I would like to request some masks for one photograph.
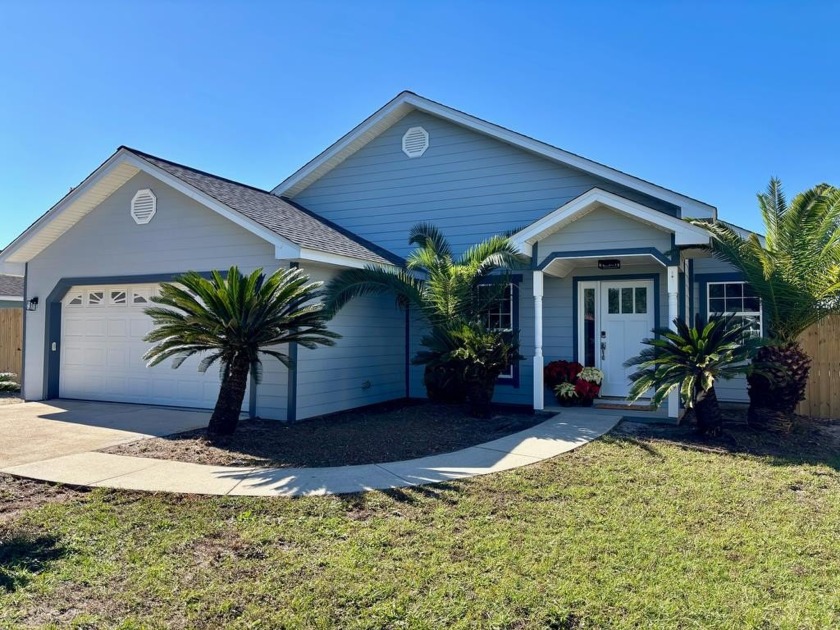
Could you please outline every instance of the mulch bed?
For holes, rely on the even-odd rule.
[[[521,409],[498,407],[490,419],[478,419],[468,416],[465,407],[414,401],[399,401],[318,417],[295,423],[256,419],[241,421],[234,435],[209,442],[204,429],[190,431],[159,438],[152,438],[105,449],[106,453],[173,460],[212,465],[231,465],[285,467],[325,467],[389,462],[454,451],[488,441],[529,428],[545,420],[548,416]]]
[[[698,435],[691,421],[679,425],[637,423],[627,418],[612,431],[613,436],[666,441],[690,449],[718,453],[739,453],[744,455],[764,457],[779,461],[803,463],[827,463],[840,468],[840,420],[795,416],[791,432],[777,432],[757,430],[747,424],[747,411],[745,406],[722,405],[723,420],[722,435],[715,437]]]

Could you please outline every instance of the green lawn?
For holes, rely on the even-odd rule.
[[[3,478],[0,500],[15,507],[0,523],[0,623],[10,627],[50,625],[87,627],[398,628],[473,628],[706,627],[819,628],[840,627],[840,459],[837,444],[816,429],[783,439],[739,429],[715,444],[698,444],[683,430],[613,435],[543,464],[483,478],[398,492],[296,500],[183,497],[111,491],[73,492]]]

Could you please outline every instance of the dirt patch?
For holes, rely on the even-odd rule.
[[[321,467],[378,463],[408,459],[457,450],[495,439],[533,426],[545,420],[546,416],[524,410],[501,408],[489,419],[472,419],[461,406],[401,401],[309,419],[302,422],[289,424],[270,420],[242,420],[233,436],[209,442],[203,429],[111,447],[102,451],[107,453],[174,460],[212,465],[249,465],[279,467]]]
[[[0,474],[0,526],[10,522],[23,512],[49,503],[60,502],[73,499],[83,495],[86,491],[74,489],[59,485]]]

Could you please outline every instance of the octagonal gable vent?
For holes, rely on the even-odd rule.
[[[402,151],[410,158],[414,158],[422,156],[429,146],[429,133],[422,127],[410,127],[405,133],[402,139]]]
[[[146,224],[151,221],[156,212],[156,197],[150,189],[141,189],[136,192],[131,203],[131,216],[137,224]]]

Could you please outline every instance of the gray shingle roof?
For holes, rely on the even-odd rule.
[[[24,281],[23,277],[0,274],[0,296],[8,296],[23,297],[24,291]]]
[[[296,203],[262,190],[156,157],[127,147],[122,147],[141,158],[254,221],[301,247],[327,253],[351,257],[369,262],[383,264],[401,264],[401,258],[322,218]]]

